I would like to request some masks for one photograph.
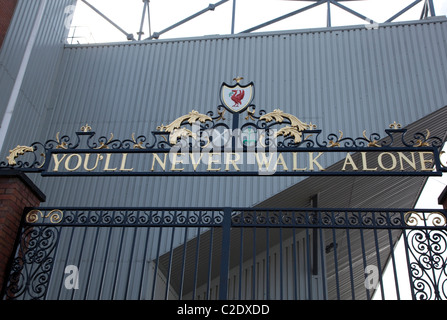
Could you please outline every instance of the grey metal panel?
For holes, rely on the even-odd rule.
[[[57,132],[74,136],[74,132],[88,122],[99,135],[108,136],[111,132],[119,139],[129,138],[132,133],[148,135],[160,124],[166,124],[194,109],[203,112],[215,110],[219,102],[218,93],[222,80],[229,83],[234,76],[244,76],[245,81],[254,81],[256,88],[254,104],[259,108],[269,111],[279,108],[305,121],[317,124],[325,135],[342,130],[346,136],[360,137],[365,128],[368,133],[381,132],[393,121],[406,125],[447,104],[446,18],[438,18],[433,20],[381,25],[377,30],[367,30],[364,26],[341,28],[266,33],[130,43],[66,46],[46,116],[42,118],[39,135],[23,134],[20,140],[11,138],[11,145],[54,138]],[[252,178],[69,178],[36,178],[38,184],[47,195],[49,205],[72,205],[193,206],[197,205],[240,206],[254,205],[303,179],[299,178],[256,177]],[[16,118],[16,130],[12,130],[11,137],[15,137],[27,122],[21,123]],[[340,159],[335,157],[323,165],[327,166]]]
[[[24,80],[20,89],[19,97],[11,125],[6,141],[17,141],[27,139],[31,136],[36,136],[40,129],[41,121],[46,114],[47,103],[54,85],[54,78],[57,74],[57,70],[59,66],[59,61],[62,56],[65,39],[68,32],[64,25],[67,15],[63,12],[67,6],[73,4],[76,0],[65,0],[61,1],[47,1],[43,17],[26,71]],[[25,48],[29,39],[39,6],[41,1],[22,0],[18,3],[10,26],[0,53],[0,81],[2,85],[0,103],[0,115],[3,116],[24,54]],[[11,146],[5,146],[6,150]]]

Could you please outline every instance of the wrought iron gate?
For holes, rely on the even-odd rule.
[[[447,270],[446,266],[447,246],[446,211],[442,210],[368,209],[335,209],[175,208],[30,208],[25,212],[14,255],[10,263],[9,277],[2,290],[2,299],[254,299],[325,299],[372,299],[373,295],[383,299],[446,299]],[[399,242],[403,245],[403,263],[394,250]],[[386,289],[384,270],[391,275],[391,289]]]

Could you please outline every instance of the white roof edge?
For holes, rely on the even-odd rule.
[[[260,32],[245,33],[227,34],[219,35],[221,34],[190,37],[166,39],[148,40],[135,41],[115,42],[84,44],[65,44],[65,48],[79,48],[104,46],[139,45],[143,45],[160,43],[171,42],[199,41],[204,40],[212,40],[234,38],[259,37],[260,36],[276,35],[297,34],[335,32],[346,31],[360,29],[366,29],[367,23],[360,25],[356,25],[333,27],[284,30]],[[436,16],[434,17],[429,17],[423,20],[418,20],[383,23],[378,23],[378,27],[392,27],[406,25],[414,25],[447,22],[447,16]]]

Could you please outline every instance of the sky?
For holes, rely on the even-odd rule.
[[[275,0],[236,0],[236,11],[234,31],[238,33],[265,22],[309,5],[313,2],[305,1]],[[144,23],[142,39],[145,39],[155,32],[159,32],[209,6],[210,3],[216,4],[220,0],[150,0],[149,4],[150,18],[150,34],[147,14]],[[231,33],[233,0],[229,1],[202,15],[160,36],[161,39],[198,36]],[[126,36],[115,28],[80,0],[73,16],[73,26],[76,26],[76,34],[85,38],[76,38],[80,43],[91,42],[108,42],[127,41]],[[132,33],[137,40],[144,6],[142,0],[86,0],[128,33]],[[369,0],[367,1],[356,1],[342,2],[342,4],[379,23],[385,21],[415,0]],[[327,15],[327,7],[325,3],[312,9],[288,18],[257,31],[289,30],[326,27]],[[331,4],[331,26],[357,25],[367,23],[361,19]],[[422,11],[422,2],[421,2],[395,21],[418,20]],[[436,15],[447,15],[447,0],[434,0]]]

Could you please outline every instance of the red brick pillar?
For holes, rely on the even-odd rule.
[[[0,49],[2,45],[7,32],[14,13],[15,8],[17,4],[18,0],[0,0]]]
[[[0,290],[5,280],[8,262],[13,252],[14,246],[22,216],[25,207],[35,207],[40,205],[40,203],[45,201],[45,196],[24,173],[14,170],[0,170]]]
[[[443,205],[443,208],[447,210],[447,187],[446,187],[441,194],[438,199],[438,204]]]

